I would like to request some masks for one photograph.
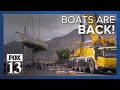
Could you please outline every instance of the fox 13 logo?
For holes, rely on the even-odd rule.
[[[6,67],[6,74],[9,75],[18,75],[23,74],[23,54],[7,54]]]

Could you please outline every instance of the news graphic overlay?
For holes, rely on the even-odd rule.
[[[58,14],[54,13],[50,14],[42,14],[40,13],[36,14],[32,13],[24,14],[4,14],[4,61],[6,65],[4,69],[5,71],[5,75],[9,75],[8,78],[11,75],[16,75],[27,76],[31,76],[34,78],[33,76],[71,76],[78,76],[78,78],[82,78],[84,76],[89,76],[87,77],[95,76],[99,76],[104,78],[104,76],[108,76],[113,77],[119,73],[116,72],[118,72],[116,68],[118,67],[117,52],[116,54],[117,47],[117,43],[116,45],[117,39],[117,23],[118,19],[117,18],[117,14],[113,13],[99,13],[97,12],[92,14],[91,12],[84,13],[80,12],[75,14],[71,13],[65,14],[64,13]],[[24,62],[23,60],[24,57]]]
[[[6,67],[6,74],[9,75],[18,75],[23,74],[23,54],[7,54]]]

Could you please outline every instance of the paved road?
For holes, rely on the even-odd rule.
[[[38,70],[34,69],[30,70],[24,70],[23,74],[26,76],[69,76],[67,75],[65,75],[57,74],[56,71],[47,69]],[[78,72],[80,73],[76,75],[68,75],[70,76],[106,76],[113,75],[111,76],[116,75],[110,72],[106,73],[101,73],[101,72],[97,74],[92,74],[84,72]]]
[[[26,76],[58,76],[58,74],[54,71],[47,70],[43,69],[44,70],[24,70],[23,74]]]

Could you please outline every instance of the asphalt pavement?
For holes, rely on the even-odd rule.
[[[75,74],[69,75],[71,74],[57,74],[55,69],[53,68],[49,68],[37,70],[36,68],[32,68],[31,70],[23,70],[23,75],[26,76],[109,76],[113,75],[111,76],[116,75],[110,72],[105,73],[101,72],[97,73],[98,74],[94,74],[83,72],[77,72],[77,74],[73,75]],[[64,71],[65,70],[67,69],[64,68],[60,69],[62,68],[57,68]],[[51,70],[50,71],[50,69],[51,69]],[[52,69],[53,69],[53,70],[52,71]],[[70,70],[70,69],[69,68],[69,70]]]

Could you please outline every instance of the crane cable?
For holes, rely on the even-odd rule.
[[[34,37],[34,24],[33,19],[33,15],[31,14],[32,25],[33,31],[33,39]]]
[[[40,15],[38,21],[39,19],[39,41],[40,39]]]
[[[27,29],[29,32],[30,21],[30,17],[28,13],[28,29]]]

